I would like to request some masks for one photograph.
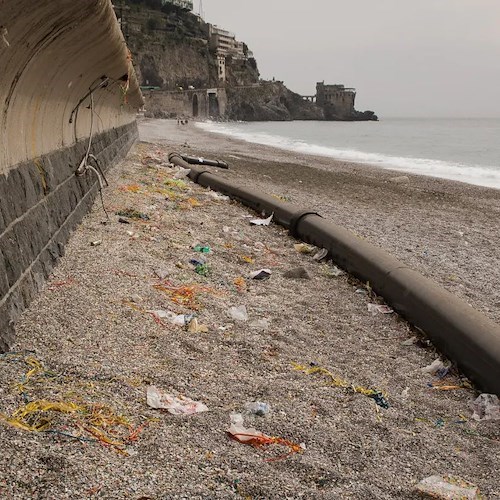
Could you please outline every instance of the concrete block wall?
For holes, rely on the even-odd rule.
[[[92,172],[78,178],[74,171],[85,151],[88,141],[82,141],[70,147],[58,150],[32,161],[24,162],[0,177],[0,351],[6,351],[13,343],[15,321],[41,288],[64,252],[64,247],[73,231],[91,207],[98,190],[98,182]],[[94,139],[100,150],[93,150],[101,164],[108,168],[125,156],[137,137],[137,123],[133,123],[104,132]]]
[[[90,152],[99,159],[102,167],[107,169],[126,154],[137,137],[136,114],[143,102],[131,58],[112,7],[111,0],[87,0],[83,2],[68,0],[1,0],[0,5],[0,22],[4,36],[0,41],[0,351],[5,351],[13,344],[15,321],[40,289],[63,253],[70,234],[90,208],[97,191],[98,181],[90,169],[84,176],[78,177],[76,171],[86,154],[90,135],[92,139]]]

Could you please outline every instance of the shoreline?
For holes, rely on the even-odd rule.
[[[453,171],[450,175],[435,175],[428,173],[419,172],[409,169],[402,165],[391,163],[392,160],[401,159],[419,163],[434,163],[436,168],[444,168],[449,169],[452,165],[454,170],[462,169],[481,170],[486,171],[492,167],[485,165],[476,165],[472,167],[453,160],[436,159],[410,156],[399,157],[389,153],[368,152],[352,150],[353,152],[369,156],[380,157],[378,161],[343,158],[334,154],[336,147],[325,146],[318,144],[306,143],[306,147],[321,149],[325,150],[323,154],[312,151],[303,151],[299,148],[300,142],[297,145],[297,150],[291,147],[297,139],[293,139],[290,147],[256,141],[221,132],[205,129],[201,125],[209,122],[205,121],[194,121],[195,126],[200,130],[213,136],[221,136],[252,145],[262,146],[284,151],[290,154],[296,154],[331,160],[338,162],[391,171],[401,176],[408,175],[413,175],[421,177],[428,177],[462,183],[470,185],[492,189],[500,190],[500,179],[495,182],[485,183],[488,181],[473,182],[474,176],[470,177],[465,174],[464,179],[460,179],[458,174],[453,175]],[[232,123],[255,123],[253,122],[240,122],[231,122]],[[331,150],[331,154],[327,153],[326,150]]]
[[[144,120],[140,125],[140,139],[160,143],[170,148],[202,156],[210,156],[228,160],[231,170],[219,174],[248,186],[285,198],[304,208],[314,210],[385,250],[464,300],[493,320],[500,324],[500,238],[497,221],[500,217],[500,190],[444,179],[408,173],[367,165],[335,160],[331,158],[292,152],[269,146],[251,143],[231,137],[202,130],[192,124],[182,127],[169,120]],[[393,177],[408,177],[409,182],[401,183],[392,182]]]

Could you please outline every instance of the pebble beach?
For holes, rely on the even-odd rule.
[[[335,262],[314,260],[317,249],[304,247],[279,225],[257,226],[249,222],[262,215],[193,183],[168,163],[168,153],[175,151],[228,161],[230,170],[213,172],[317,212],[382,248],[469,303],[491,319],[500,323],[500,191],[486,188],[283,151],[203,132],[192,123],[182,126],[167,120],[143,120],[140,124],[140,139],[126,159],[107,173],[109,184],[89,215],[71,237],[64,256],[46,286],[17,324],[17,341],[11,352],[0,356],[0,498],[107,498],[111,499],[222,498],[419,498],[414,487],[425,477],[450,474],[477,486],[484,498],[500,498],[497,473],[500,462],[499,421],[474,420],[472,404],[480,393],[449,362],[444,373],[423,370],[441,357],[427,339],[385,305],[366,285],[338,269]],[[174,413],[148,405],[147,392],[151,385],[180,399],[188,398],[206,405],[207,411],[190,415]],[[228,435],[233,415],[241,415],[245,426],[265,435],[251,445]],[[261,416],[248,410],[248,403],[263,402],[270,411]],[[267,279],[253,279],[251,274],[265,268],[271,272]]]

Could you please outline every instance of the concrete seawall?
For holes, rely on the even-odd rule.
[[[89,209],[99,186],[97,175],[90,169],[78,177],[75,172],[89,154],[93,154],[104,171],[125,155],[137,137],[136,113],[143,103],[130,56],[109,0],[94,0],[83,2],[68,0],[49,0],[34,2],[27,0],[5,0],[0,6],[0,323],[0,350],[7,350],[12,342],[15,321],[43,284],[61,255],[71,232]]]

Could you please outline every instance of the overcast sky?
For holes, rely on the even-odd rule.
[[[203,0],[205,20],[233,32],[253,50],[258,63],[262,78],[283,80],[289,88],[304,95],[315,93],[315,82],[324,80],[328,83],[340,83],[357,88],[357,110],[373,109],[381,116],[451,116],[474,117],[487,116],[500,117],[500,0],[245,0]],[[196,13],[201,0],[194,0]]]

